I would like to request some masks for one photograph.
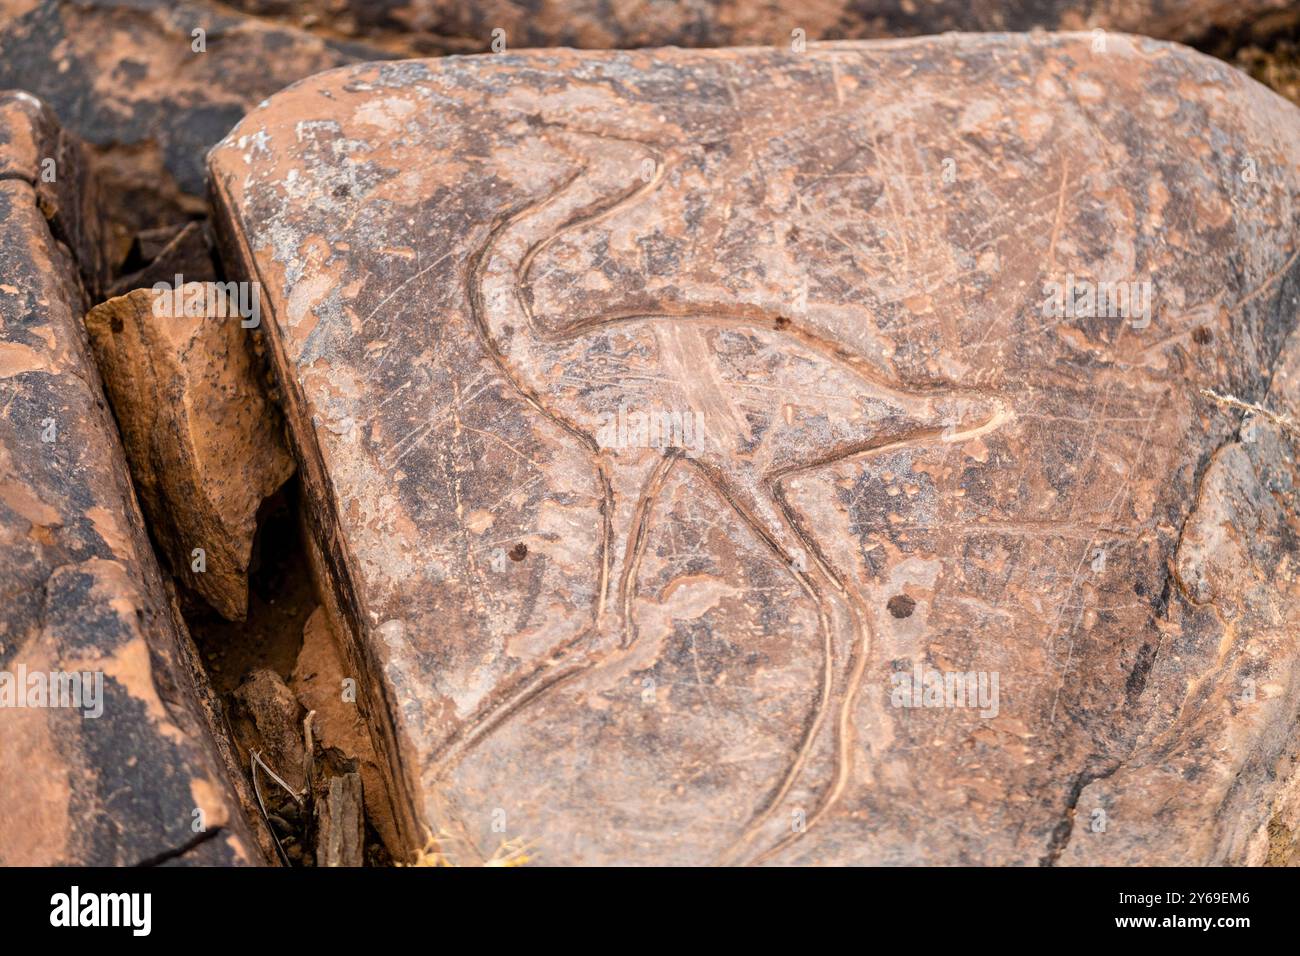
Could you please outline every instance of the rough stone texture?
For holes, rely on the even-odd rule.
[[[64,125],[97,149],[99,173],[109,204],[112,261],[120,261],[136,230],[180,221],[202,211],[204,152],[231,128],[247,110],[272,93],[305,76],[334,66],[386,56],[382,51],[360,45],[336,42],[229,12],[204,3],[172,3],[161,0],[46,0],[37,5],[17,4],[10,19],[0,24],[0,88],[21,87],[46,100]],[[205,29],[206,52],[193,52],[192,30]]]
[[[109,201],[105,235],[109,260],[116,267],[138,231],[201,215],[203,153],[256,103],[289,84],[326,68],[367,60],[489,50],[494,29],[504,30],[508,49],[557,45],[599,48],[754,45],[790,46],[792,29],[803,29],[808,40],[904,36],[952,31],[1106,28],[1193,43],[1216,31],[1224,35],[1284,14],[1291,0],[1019,0],[1010,3],[961,0],[819,0],[813,3],[776,0],[675,3],[609,3],[604,0],[491,0],[467,4],[458,0],[239,0],[232,4],[154,0],[0,0],[0,87],[26,88],[51,104],[62,122],[96,147]],[[207,52],[192,52],[194,28],[206,30]],[[1288,79],[1270,68],[1259,73],[1285,85]]]
[[[316,849],[316,865],[322,867],[359,867],[364,865],[364,826],[361,776],[355,772],[330,778],[327,792],[315,802],[317,834]]]
[[[119,425],[138,492],[154,533],[175,574],[229,620],[244,620],[248,606],[248,572],[260,505],[292,475],[295,466],[282,441],[280,417],[266,400],[252,356],[249,329],[224,284],[186,283],[179,300],[169,291],[139,289],[97,305],[84,320]],[[202,570],[195,570],[194,550],[203,550]]]
[[[385,846],[395,853],[402,847],[389,795],[385,769],[375,751],[366,722],[359,710],[354,686],[345,689],[344,681],[348,678],[324,609],[318,608],[307,621],[303,631],[303,644],[295,665],[289,687],[306,710],[315,712],[313,724],[315,738],[323,749],[334,749],[347,758],[356,761],[361,780],[366,814]]]
[[[1198,680],[1179,682],[1180,673],[1157,669],[1147,679],[1160,701],[1141,732],[1133,757],[1086,785],[1078,797],[1078,812],[1091,819],[1098,809],[1117,820],[1150,815],[1178,839],[1144,846],[1140,833],[1119,827],[1100,833],[1086,826],[1061,857],[1062,864],[1133,863],[1177,864],[1200,860],[1280,865],[1300,863],[1300,750],[1292,722],[1300,677],[1295,671],[1297,604],[1297,505],[1300,501],[1300,426],[1285,427],[1274,418],[1248,412],[1235,435],[1212,453],[1201,474],[1194,507],[1186,518],[1171,566],[1187,625],[1168,649],[1179,655],[1181,670],[1198,675]],[[1276,360],[1264,408],[1300,423],[1300,331],[1296,329]],[[1201,787],[1183,787],[1183,781],[1210,777]],[[1293,283],[1287,302],[1295,315],[1297,294]]]
[[[32,96],[7,90],[0,101],[0,129],[4,130],[5,138],[0,144],[0,177],[26,182],[34,193],[37,207],[54,238],[68,248],[73,266],[87,295],[93,297],[100,294],[108,273],[101,237],[101,193],[85,159],[83,145],[60,127],[52,112]]]
[[[288,19],[296,25],[331,34],[375,39],[407,54],[441,51],[487,52],[493,29],[503,29],[510,48],[568,46],[591,49],[647,47],[673,45],[690,47],[789,44],[793,28],[803,28],[807,40],[867,39],[962,31],[1010,31],[1103,28],[1184,41],[1198,39],[1213,30],[1228,30],[1289,7],[1291,0],[1009,0],[742,0],[711,0],[611,3],[606,0],[484,0],[473,3],[450,0],[234,0],[231,5],[260,15]]]
[[[1071,34],[813,45],[803,56],[772,51],[523,54],[355,67],[312,78],[253,113],[210,155],[224,244],[266,293],[264,313],[327,580],[375,694],[389,705],[412,803],[454,859],[484,859],[505,839],[523,839],[547,863],[871,863],[1238,862],[1292,843],[1298,708],[1295,442],[1280,432],[1237,450],[1240,412],[1205,396],[1203,387],[1285,411],[1295,392],[1278,390],[1299,293],[1300,112],[1221,62],[1157,41]],[[1152,319],[1045,317],[1045,284],[1071,276],[1154,284]],[[997,711],[896,706],[894,680],[918,667],[999,675]],[[689,449],[601,447],[619,413],[700,413],[706,439]],[[1210,547],[1223,515],[1243,523]]]
[[[75,251],[92,247],[77,232],[83,202],[94,204],[91,183],[69,176],[56,180],[64,194],[51,204],[39,182],[40,159],[54,154],[72,161],[75,145],[30,95],[0,93],[0,592],[0,670],[9,675],[73,671],[103,674],[102,716],[90,718],[75,708],[0,708],[0,865],[123,865],[149,861],[227,864],[257,862],[258,851],[237,811],[200,713],[202,690],[193,685],[187,641],[154,560],[129,480],[126,465],[80,322],[96,269],[93,254],[79,272]],[[203,811],[206,832],[195,831],[196,809]]]
[[[174,287],[176,274],[183,276],[185,282],[214,282],[219,279],[213,239],[209,223],[205,222],[190,222],[179,228],[166,227],[137,234],[124,265],[126,273],[109,288],[109,296],[123,295],[140,288],[152,288],[160,282]]]
[[[260,751],[262,759],[300,795],[307,781],[308,764],[303,723],[304,710],[279,675],[268,669],[263,668],[252,671],[234,692],[229,725],[246,759],[255,750]],[[275,786],[267,781],[263,787]]]

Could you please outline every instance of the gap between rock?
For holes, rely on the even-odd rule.
[[[185,352],[160,356],[181,335],[204,347],[215,339],[205,322],[238,322],[238,317],[197,318],[155,316],[140,290],[181,273],[187,282],[224,282],[222,267],[202,221],[173,230],[172,236],[141,236],[111,291],[119,295],[96,306],[86,320],[145,514],[151,544],[161,566],[173,574],[178,608],[216,702],[206,709],[211,730],[237,779],[232,781],[254,830],[270,836],[262,847],[290,866],[385,866],[409,854],[399,833],[387,782],[394,772],[375,752],[367,683],[352,676],[312,574],[299,478],[295,471],[248,516],[248,497],[201,493],[215,486],[234,486],[246,477],[249,463],[200,447],[206,431],[247,427],[245,452],[272,460],[284,450],[265,446],[264,435],[283,428],[257,331],[228,336],[233,359],[216,365],[251,365],[258,382],[230,382],[221,390],[211,376],[183,373]],[[211,544],[206,552],[236,555],[222,562],[220,587],[207,587],[204,571],[182,566],[195,539]],[[158,427],[154,416],[163,405],[185,408],[192,416],[174,427]],[[145,346],[121,344],[132,320],[146,332]],[[154,865],[188,853],[199,840],[139,864]],[[252,524],[253,529],[243,568],[239,567],[240,539]],[[247,585],[247,601],[231,600],[231,580]],[[147,328],[150,323],[174,323],[173,330]],[[269,402],[247,394],[250,387],[266,393]],[[253,781],[254,752],[259,756],[261,768]],[[226,414],[212,406],[244,405]],[[203,503],[177,506],[192,496]],[[298,792],[290,795],[275,776]]]

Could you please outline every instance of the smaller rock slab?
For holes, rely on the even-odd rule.
[[[175,289],[139,289],[100,304],[86,316],[86,325],[123,437],[143,507],[176,575],[229,620],[244,620],[248,607],[248,574],[259,506],[293,474],[294,465],[281,439],[279,417],[263,395],[248,340],[257,321],[256,309],[243,309],[233,283],[186,283]]]

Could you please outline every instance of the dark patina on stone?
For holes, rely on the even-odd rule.
[[[64,127],[84,140],[95,157],[106,201],[105,237],[113,265],[121,262],[137,231],[181,222],[204,213],[204,154],[250,107],[296,80],[328,68],[387,56],[378,48],[319,37],[202,2],[174,3],[158,0],[41,0],[0,21],[0,88],[24,88],[47,103]]]
[[[1295,392],[1300,111],[1222,63],[1163,42],[1082,33],[811,45],[807,51],[548,52],[357,66],[307,80],[250,114],[210,156],[225,251],[265,292],[263,313],[303,476],[309,520],[352,660],[393,721],[382,744],[414,812],[453,860],[483,860],[517,839],[548,863],[1256,863],[1294,853],[1299,779],[1292,758],[1300,696],[1297,563]],[[1105,282],[1113,309],[1073,294]]]
[[[613,3],[597,0],[382,0],[232,0],[231,6],[319,31],[373,40],[411,56],[441,52],[487,52],[494,41],[510,49],[562,46],[595,49],[665,46],[704,47],[764,45],[789,46],[798,30],[804,40],[875,39],[960,31],[983,32],[1108,29],[1188,42],[1285,12],[1290,0],[1080,0],[823,0],[705,0],[701,2]]]
[[[226,780],[217,745],[209,736],[187,640],[149,544],[117,435],[80,322],[100,266],[81,227],[94,222],[94,182],[80,176],[76,142],[58,130],[48,110],[26,93],[0,93],[0,589],[0,865],[237,864],[259,862],[259,853]],[[42,181],[43,159],[57,157],[55,180]],[[50,675],[78,675],[82,689],[52,681]]]

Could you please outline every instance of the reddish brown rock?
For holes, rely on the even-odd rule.
[[[280,417],[265,398],[248,339],[261,321],[254,291],[231,283],[186,283],[177,288],[139,289],[97,305],[84,320],[122,434],[137,491],[173,573],[229,620],[243,620],[248,608],[248,573],[260,505],[292,475],[294,464],[282,442]]]
[[[396,813],[388,793],[387,768],[375,751],[365,716],[360,712],[356,679],[349,675],[342,661],[324,609],[316,609],[304,626],[302,647],[294,667],[290,688],[305,709],[314,712],[313,734],[322,749],[336,751],[346,759],[355,761],[361,782],[365,814],[383,843],[391,852],[400,853],[401,842],[396,823]]]
[[[1294,331],[1272,365],[1270,388],[1257,410],[1242,410],[1239,403],[1214,399],[1238,431],[1207,460],[1172,559],[1173,581],[1178,590],[1181,629],[1164,628],[1161,652],[1177,659],[1179,669],[1157,668],[1148,677],[1149,692],[1158,702],[1142,729],[1132,757],[1084,784],[1076,803],[1076,835],[1060,858],[1067,864],[1150,863],[1172,865],[1199,862],[1285,865],[1300,862],[1300,756],[1288,717],[1294,714],[1297,593],[1296,503],[1300,501],[1300,331]],[[1178,839],[1155,843],[1124,822],[1152,818]],[[1297,290],[1293,281],[1281,304],[1297,314]]]
[[[71,160],[76,143],[58,133],[51,117],[30,95],[0,93],[0,575],[5,599],[0,614],[0,865],[125,865],[148,862],[234,864],[258,862],[260,855],[224,775],[217,745],[208,737],[204,687],[196,682],[192,650],[151,551],[118,439],[80,323],[97,266],[78,257],[88,245],[76,226],[84,203],[93,208],[93,185],[89,180],[50,203],[40,182],[41,159],[54,155]],[[59,706],[19,706],[54,703],[50,687],[60,686]],[[79,181],[60,175],[59,189]]]
[[[109,206],[108,238],[114,264],[122,260],[134,234],[141,229],[180,222],[203,211],[203,154],[250,108],[269,95],[303,77],[334,66],[386,56],[377,49],[312,36],[304,32],[237,15],[214,4],[126,0],[47,0],[14,5],[11,19],[0,22],[0,88],[25,88],[48,103],[64,126],[91,144]]]
[[[1294,392],[1280,392],[1300,288],[1300,112],[1224,64],[1162,42],[1078,34],[937,38],[780,51],[540,53],[352,67],[306,81],[252,114],[210,155],[225,247],[267,294],[264,310],[320,556],[365,680],[393,717],[380,752],[396,752],[412,806],[454,861],[482,860],[513,839],[548,863],[869,863],[1243,862],[1286,853],[1295,819],[1294,749],[1300,668],[1291,622],[1298,614],[1295,436],[1266,428],[1243,450],[1238,410],[1202,390],[1293,415]],[[1067,312],[1049,294],[1072,280],[1109,283],[1111,314],[1073,283]]]
[[[361,776],[355,772],[329,778],[328,791],[314,803],[317,830],[316,865],[322,867],[359,867],[364,865],[364,829]]]
[[[219,278],[214,244],[210,226],[206,221],[194,221],[179,227],[162,227],[137,233],[122,269],[125,274],[110,286],[108,293],[112,298],[142,288],[152,288],[161,282],[174,287],[176,275],[182,275],[185,282],[216,282]]]
[[[273,671],[264,668],[253,670],[234,692],[230,716],[231,729],[248,766],[253,752],[259,752],[261,758],[288,786],[294,793],[303,796],[308,778],[309,767],[302,707],[280,676]]]
[[[442,52],[488,52],[496,30],[508,48],[567,46],[591,49],[675,46],[695,47],[790,44],[793,30],[801,30],[805,40],[872,39],[960,31],[1000,31],[1108,29],[1183,41],[1200,40],[1215,31],[1227,31],[1288,11],[1290,0],[1247,0],[1235,3],[1207,0],[1021,0],[993,3],[964,0],[822,0],[812,3],[789,0],[710,0],[688,3],[610,3],[604,0],[486,0],[473,3],[449,0],[234,0],[233,6],[332,36],[363,37],[408,55]]]
[[[111,265],[119,266],[136,233],[201,215],[203,153],[254,104],[289,84],[324,69],[365,60],[551,46],[599,48],[759,45],[788,49],[797,41],[896,37],[947,32],[1101,28],[1190,42],[1229,36],[1224,55],[1231,59],[1247,28],[1288,17],[1289,0],[1061,0],[971,4],[968,0],[825,0],[813,4],[776,0],[676,3],[609,3],[604,0],[522,0],[376,2],[365,0],[242,0],[229,5],[201,0],[177,4],[154,0],[5,0],[0,3],[0,87],[26,88],[50,104],[63,123],[92,145],[109,200],[104,231]],[[1281,90],[1292,84],[1285,55],[1275,57],[1270,38],[1261,52],[1238,60]]]
[[[34,193],[37,207],[54,239],[67,247],[74,272],[88,297],[100,295],[108,273],[101,230],[102,211],[100,190],[85,158],[83,145],[60,127],[52,112],[28,93],[4,92],[0,107],[0,177],[26,183]]]

